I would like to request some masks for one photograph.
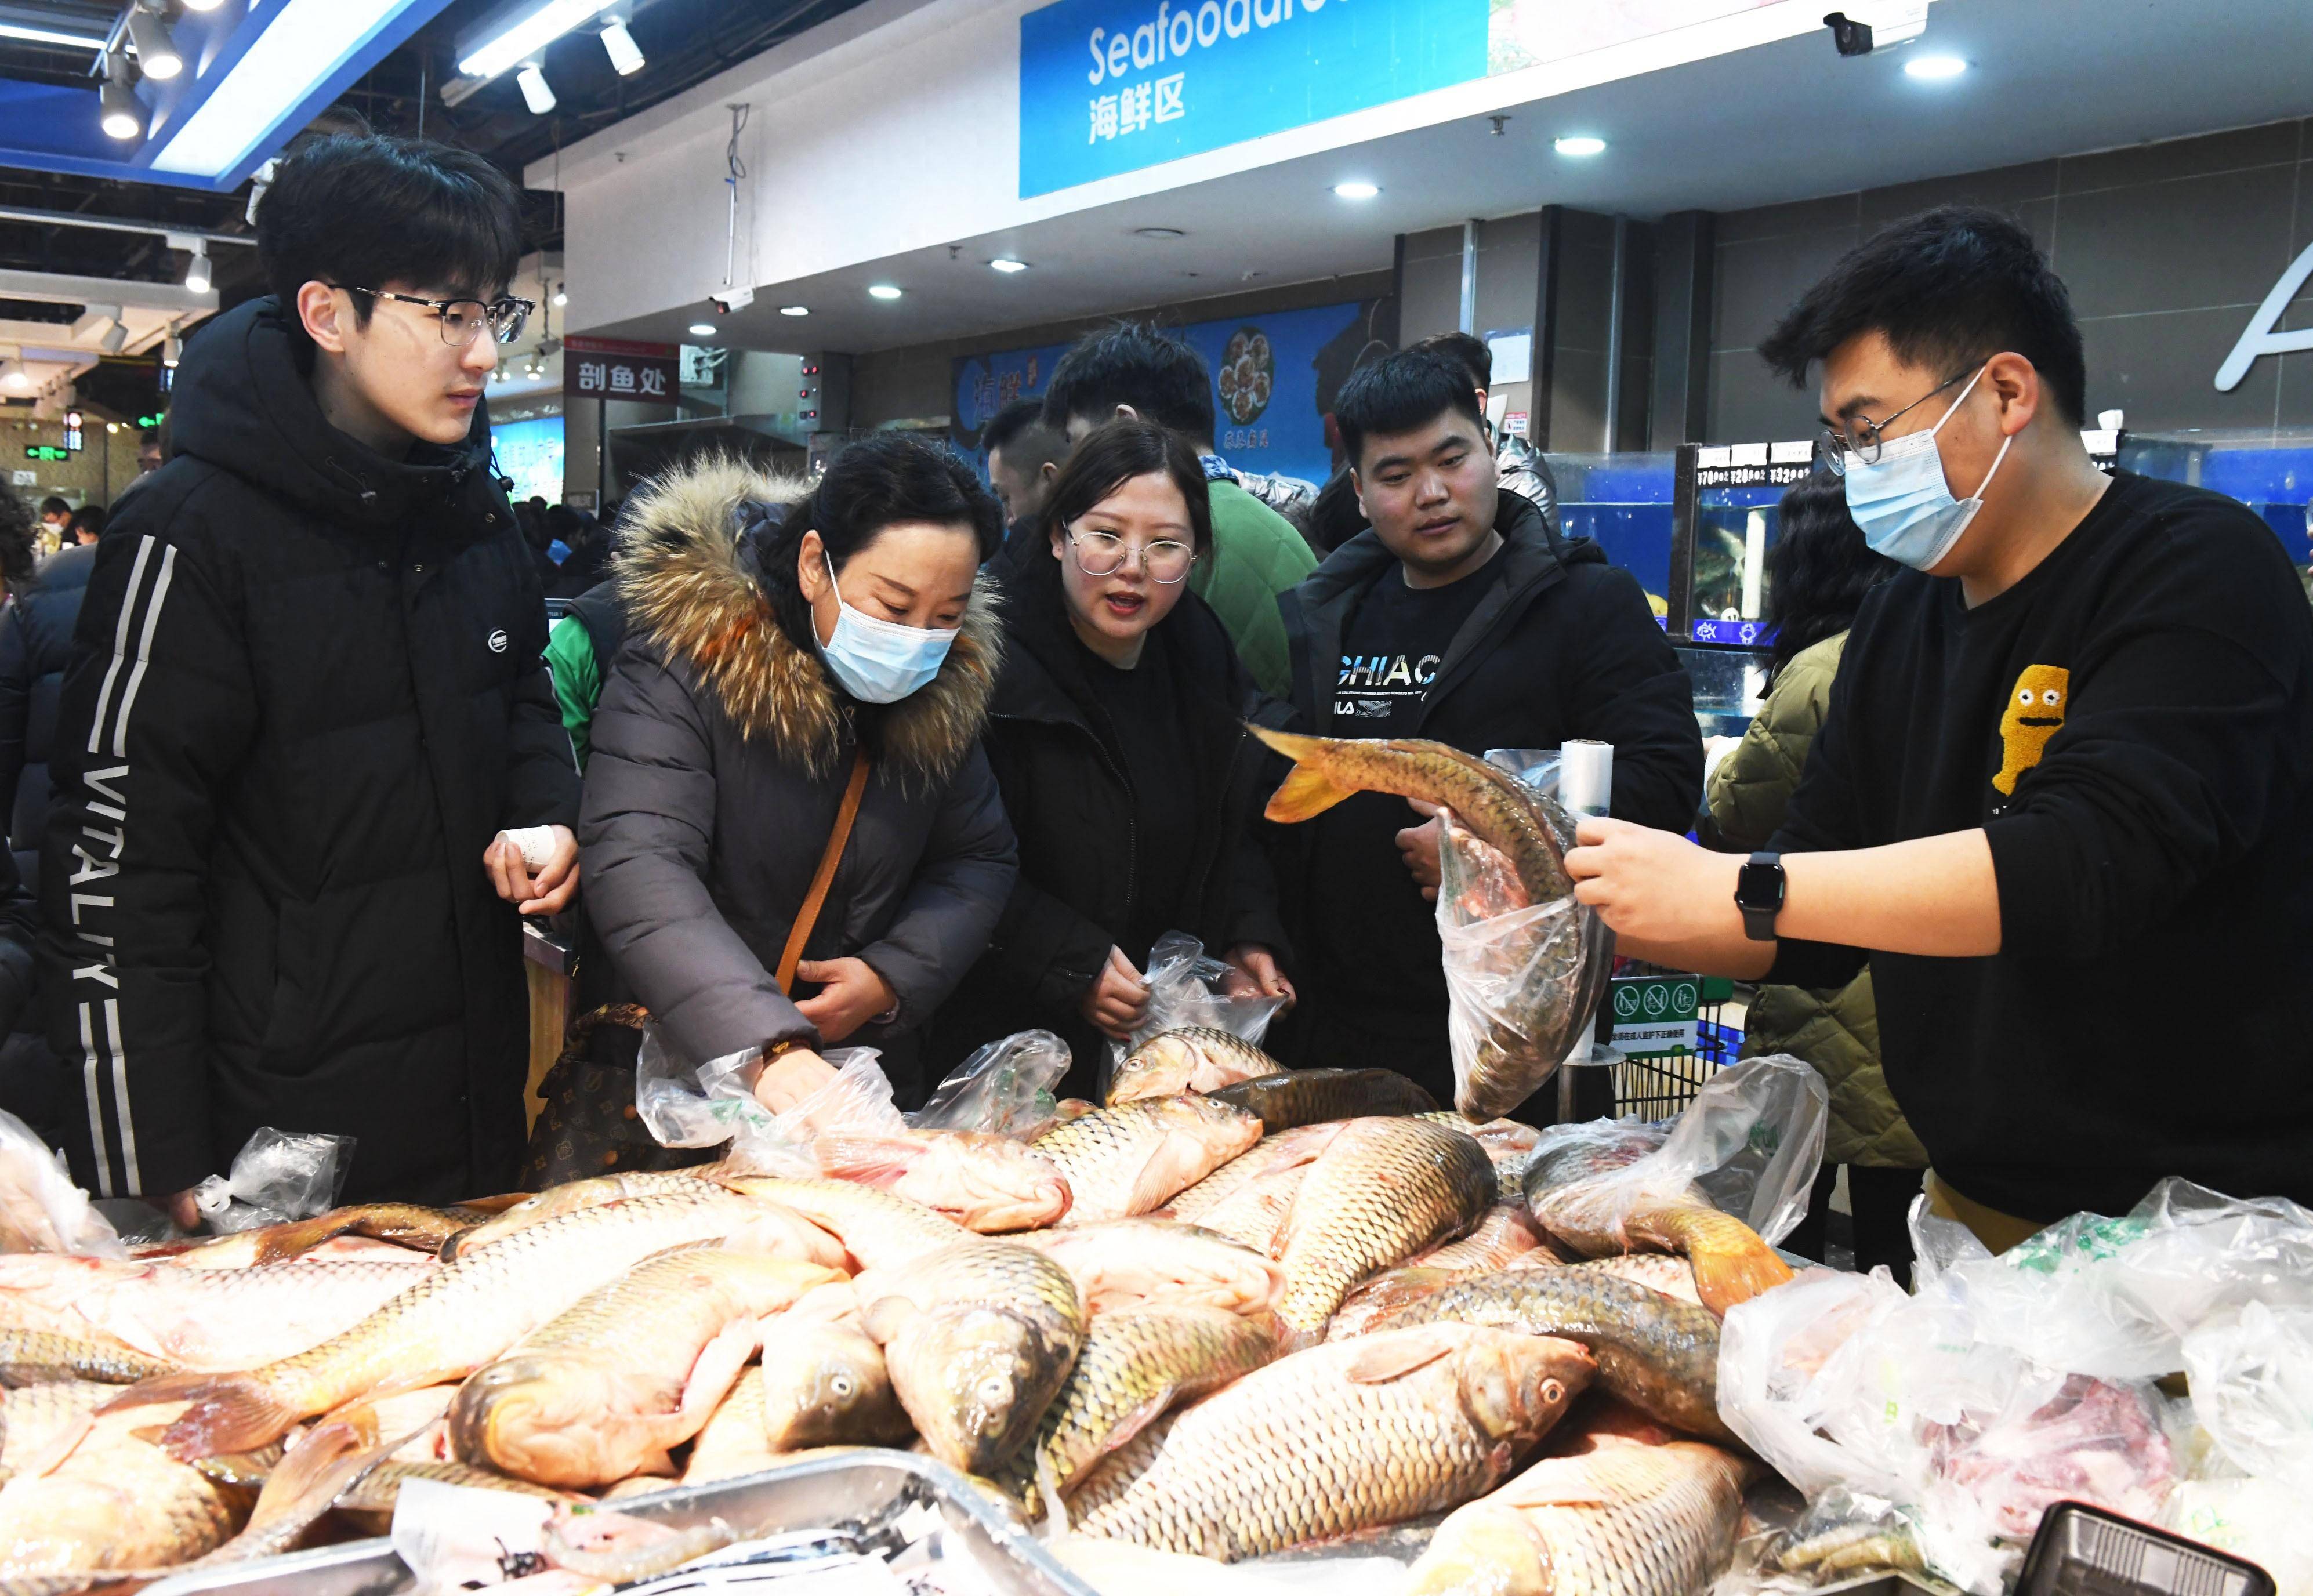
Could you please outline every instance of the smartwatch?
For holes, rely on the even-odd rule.
[[[1753,853],[1739,871],[1734,899],[1742,915],[1746,938],[1758,941],[1775,940],[1775,922],[1786,897],[1786,876],[1778,852],[1762,851]]]

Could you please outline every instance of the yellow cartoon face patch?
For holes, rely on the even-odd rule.
[[[2003,764],[1992,778],[1992,786],[2004,796],[2012,794],[2021,776],[2037,765],[2049,741],[2063,724],[2069,699],[2069,670],[2063,667],[2035,663],[2024,668],[2007,700],[1999,727],[2003,747]]]

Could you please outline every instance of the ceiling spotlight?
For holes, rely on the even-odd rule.
[[[551,303],[556,308],[567,307],[567,296],[562,285],[558,284],[551,298]]]
[[[4,377],[0,377],[0,385],[14,391],[22,391],[31,386],[30,379],[21,359],[10,363]]]
[[[992,269],[1007,275],[1016,274],[1025,271],[1028,267],[1027,263],[1016,259],[1007,258],[998,258],[989,262]]]
[[[779,306],[779,312],[782,316],[800,318],[809,316],[809,307],[800,304]]]
[[[527,106],[532,113],[542,116],[555,110],[557,101],[540,67],[533,64],[525,66],[516,74],[516,81]]]
[[[1573,157],[1590,157],[1603,153],[1606,147],[1605,140],[1591,136],[1571,136],[1556,138],[1552,146],[1559,154]]]
[[[902,290],[897,286],[886,284],[876,284],[869,286],[867,292],[871,297],[884,301],[894,301],[902,297]]]
[[[164,337],[163,347],[163,363],[165,367],[174,369],[180,364],[182,346],[181,339],[179,334],[171,329]]]
[[[107,434],[117,434],[120,429],[118,422],[107,422],[106,426]]]
[[[602,29],[600,37],[614,71],[620,76],[631,75],[646,66],[646,57],[623,22],[612,21]]]
[[[191,293],[201,294],[208,292],[212,284],[210,267],[206,241],[197,239],[192,242],[191,256],[184,285]]]
[[[107,355],[118,355],[125,346],[128,336],[128,330],[124,322],[115,318],[100,339],[100,346]]]
[[[687,329],[690,335],[696,337],[708,338],[717,336],[719,330],[717,325],[711,322],[701,321],[690,324]]]
[[[1378,186],[1368,181],[1359,180],[1349,180],[1333,185],[1332,192],[1336,197],[1346,200],[1363,201],[1376,197],[1380,192]]]
[[[182,72],[185,65],[164,22],[158,15],[138,4],[128,10],[127,21],[128,39],[136,53],[139,68],[144,75],[159,82],[173,79]]]
[[[534,7],[507,28],[460,56],[458,71],[468,77],[491,78],[521,62],[535,58],[550,42],[611,8],[615,0],[547,0],[546,4]]]
[[[1968,63],[1959,57],[1946,56],[1914,57],[1906,61],[1904,69],[1906,75],[1915,79],[1930,81],[1946,80],[1963,75],[1968,68]]]
[[[102,129],[111,138],[125,141],[143,136],[146,124],[145,108],[131,88],[125,55],[117,49],[107,54],[105,81],[101,91],[101,118]]]

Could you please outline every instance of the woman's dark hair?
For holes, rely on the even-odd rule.
[[[10,593],[22,592],[31,582],[35,564],[35,537],[37,519],[35,512],[11,487],[0,484],[0,581]]]
[[[1079,443],[1059,475],[1045,509],[1045,526],[1062,530],[1113,495],[1128,481],[1138,477],[1160,474],[1168,477],[1186,504],[1193,547],[1200,555],[1211,548],[1212,536],[1209,486],[1196,450],[1180,433],[1143,421],[1116,420],[1094,431]]]
[[[981,562],[998,548],[1004,531],[1001,507],[968,465],[948,449],[907,434],[885,432],[851,443],[832,458],[814,493],[788,505],[756,539],[754,562],[776,621],[796,645],[816,651],[817,636],[798,580],[798,554],[805,531],[816,531],[839,576],[849,560],[893,524],[910,522],[962,523],[972,531]]]
[[[401,285],[485,299],[508,285],[523,253],[517,190],[507,175],[478,153],[428,141],[390,136],[339,135],[313,139],[283,160],[257,206],[258,246],[264,276],[294,327],[295,297],[307,281],[374,290]],[[359,294],[353,296],[357,321],[366,326],[374,302]]]
[[[1346,467],[1328,480],[1316,495],[1307,513],[1306,533],[1321,557],[1330,554],[1368,528],[1368,522],[1359,501],[1352,472]]]
[[[1841,478],[1820,469],[1786,491],[1780,502],[1778,538],[1769,559],[1770,589],[1765,619],[1778,630],[1771,655],[1772,672],[1778,673],[1802,650],[1850,627],[1867,592],[1898,569],[1895,562],[1870,550],[1849,512]]]

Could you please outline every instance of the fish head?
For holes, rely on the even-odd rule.
[[[607,1361],[567,1354],[516,1352],[477,1372],[462,1385],[447,1416],[451,1443],[460,1461],[542,1483],[590,1482],[618,1475],[603,1475],[606,1416],[638,1401],[628,1388],[632,1382]],[[682,1395],[674,1390],[651,1407],[673,1407]]]
[[[967,1473],[992,1474],[1026,1443],[1073,1363],[1073,1346],[1055,1342],[1022,1314],[981,1304],[960,1304],[917,1316],[885,1349],[893,1378],[919,1433],[939,1459]]]
[[[1188,1094],[1167,1099],[1162,1114],[1169,1129],[1192,1136],[1224,1158],[1233,1158],[1250,1149],[1262,1139],[1266,1127],[1259,1115],[1202,1095]]]
[[[1563,1339],[1482,1329],[1461,1347],[1457,1376],[1464,1409],[1480,1430],[1491,1438],[1529,1442],[1547,1432],[1561,1418],[1577,1396],[1587,1388],[1597,1368],[1595,1357],[1586,1346]]]
[[[767,1443],[776,1451],[839,1442],[868,1443],[890,1440],[908,1428],[904,1416],[900,1413],[881,1349],[864,1334],[831,1325],[813,1334],[800,1355],[783,1358],[774,1350],[763,1371]]]
[[[1411,1570],[1404,1590],[1405,1596],[1547,1596],[1553,1585],[1535,1532],[1516,1511],[1482,1501],[1466,1505],[1449,1516],[1439,1527],[1429,1548]]]
[[[1065,1216],[1072,1203],[1072,1190],[1062,1173],[1046,1158],[1013,1138],[986,1133],[943,1131],[921,1134],[932,1138],[922,1156],[890,1190],[910,1198],[979,1233],[995,1233],[1051,1226]]]
[[[1107,1101],[1110,1107],[1141,1099],[1174,1095],[1185,1092],[1203,1058],[1192,1041],[1178,1032],[1165,1032],[1143,1046],[1118,1067]]]

